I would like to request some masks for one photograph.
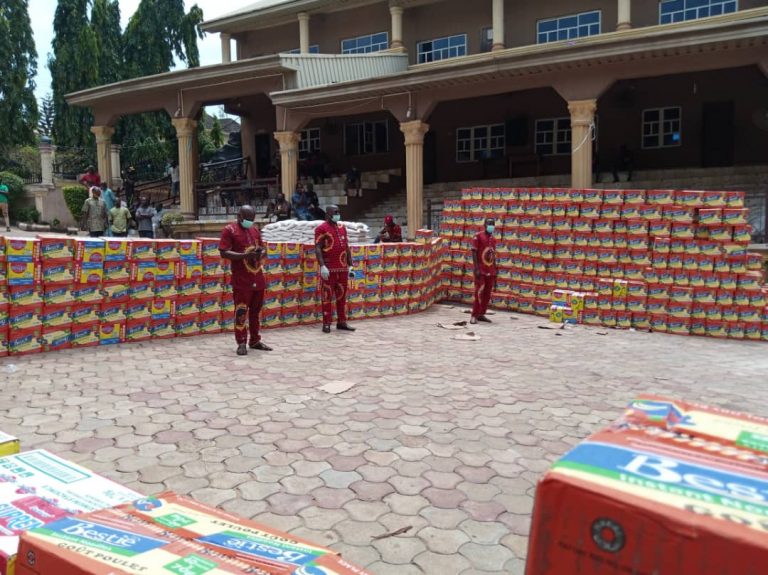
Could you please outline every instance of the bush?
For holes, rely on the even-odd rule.
[[[41,214],[36,208],[24,208],[17,211],[17,221],[19,222],[35,224],[39,223],[40,218]]]
[[[78,185],[72,185],[70,186],[65,186],[62,190],[66,204],[75,221],[80,221],[82,213],[83,206],[89,195],[86,187]]]
[[[0,172],[0,184],[5,184],[9,189],[10,218],[18,221],[19,214],[22,209],[22,205],[24,198],[24,184],[22,179],[18,176],[9,172]]]

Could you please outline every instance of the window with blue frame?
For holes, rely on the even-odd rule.
[[[389,37],[388,32],[379,32],[381,33],[370,34],[348,39],[342,40],[341,45],[341,54],[360,54],[371,53],[389,49]]]
[[[537,21],[537,42],[540,44],[596,35],[601,34],[601,10],[596,10],[577,14],[542,20]]]
[[[320,54],[319,45],[315,44],[316,45],[311,45],[309,48],[309,53],[312,54]],[[299,54],[301,53],[300,48],[296,48],[287,52],[289,54]]]
[[[667,24],[692,20],[736,12],[738,9],[738,0],[664,0],[659,3],[659,24]]]
[[[419,42],[417,45],[418,64],[458,57],[467,55],[467,34],[457,35]]]

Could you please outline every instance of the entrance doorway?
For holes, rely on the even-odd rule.
[[[271,162],[272,158],[271,147],[272,136],[269,134],[258,134],[255,138],[255,154],[256,174],[258,178],[265,178],[269,177],[271,169]]]
[[[716,167],[733,166],[734,160],[735,118],[734,103],[729,100],[724,102],[712,102],[704,103],[702,115],[702,167]]]

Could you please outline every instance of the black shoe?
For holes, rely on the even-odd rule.
[[[244,356],[248,353],[246,344],[240,344],[238,347],[236,352],[238,356]]]
[[[322,332],[327,334],[330,333],[331,333],[331,327],[327,325],[324,325],[322,328]]]
[[[342,331],[354,332],[356,329],[349,326],[349,325],[345,323],[343,324],[337,324],[336,329]]]
[[[249,347],[254,350],[264,351],[269,352],[269,351],[273,351],[273,349],[262,342],[259,342],[255,343],[251,343]]]

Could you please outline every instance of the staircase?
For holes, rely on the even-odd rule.
[[[347,197],[345,191],[345,176],[336,176],[328,179],[322,184],[315,184],[313,189],[318,196],[321,208],[330,204],[334,204],[340,207],[345,220],[354,221],[360,221],[360,216],[380,203],[388,201],[390,197],[404,192],[404,184],[399,169],[386,170],[361,173],[361,179],[362,197]]]
[[[646,170],[634,172],[632,182],[621,181],[614,184],[612,174],[602,173],[593,187],[605,189],[661,189],[730,190],[768,193],[768,166],[740,166],[724,168],[692,168],[657,170]],[[428,201],[439,202],[460,198],[462,189],[474,187],[494,188],[499,187],[570,187],[570,175],[458,182],[438,183],[424,186],[424,204],[426,213]],[[398,223],[404,226],[406,222],[407,198],[405,190],[400,190],[365,211],[357,220],[366,223],[373,229],[381,228],[385,215],[393,215]],[[619,173],[622,181],[627,175]]]

